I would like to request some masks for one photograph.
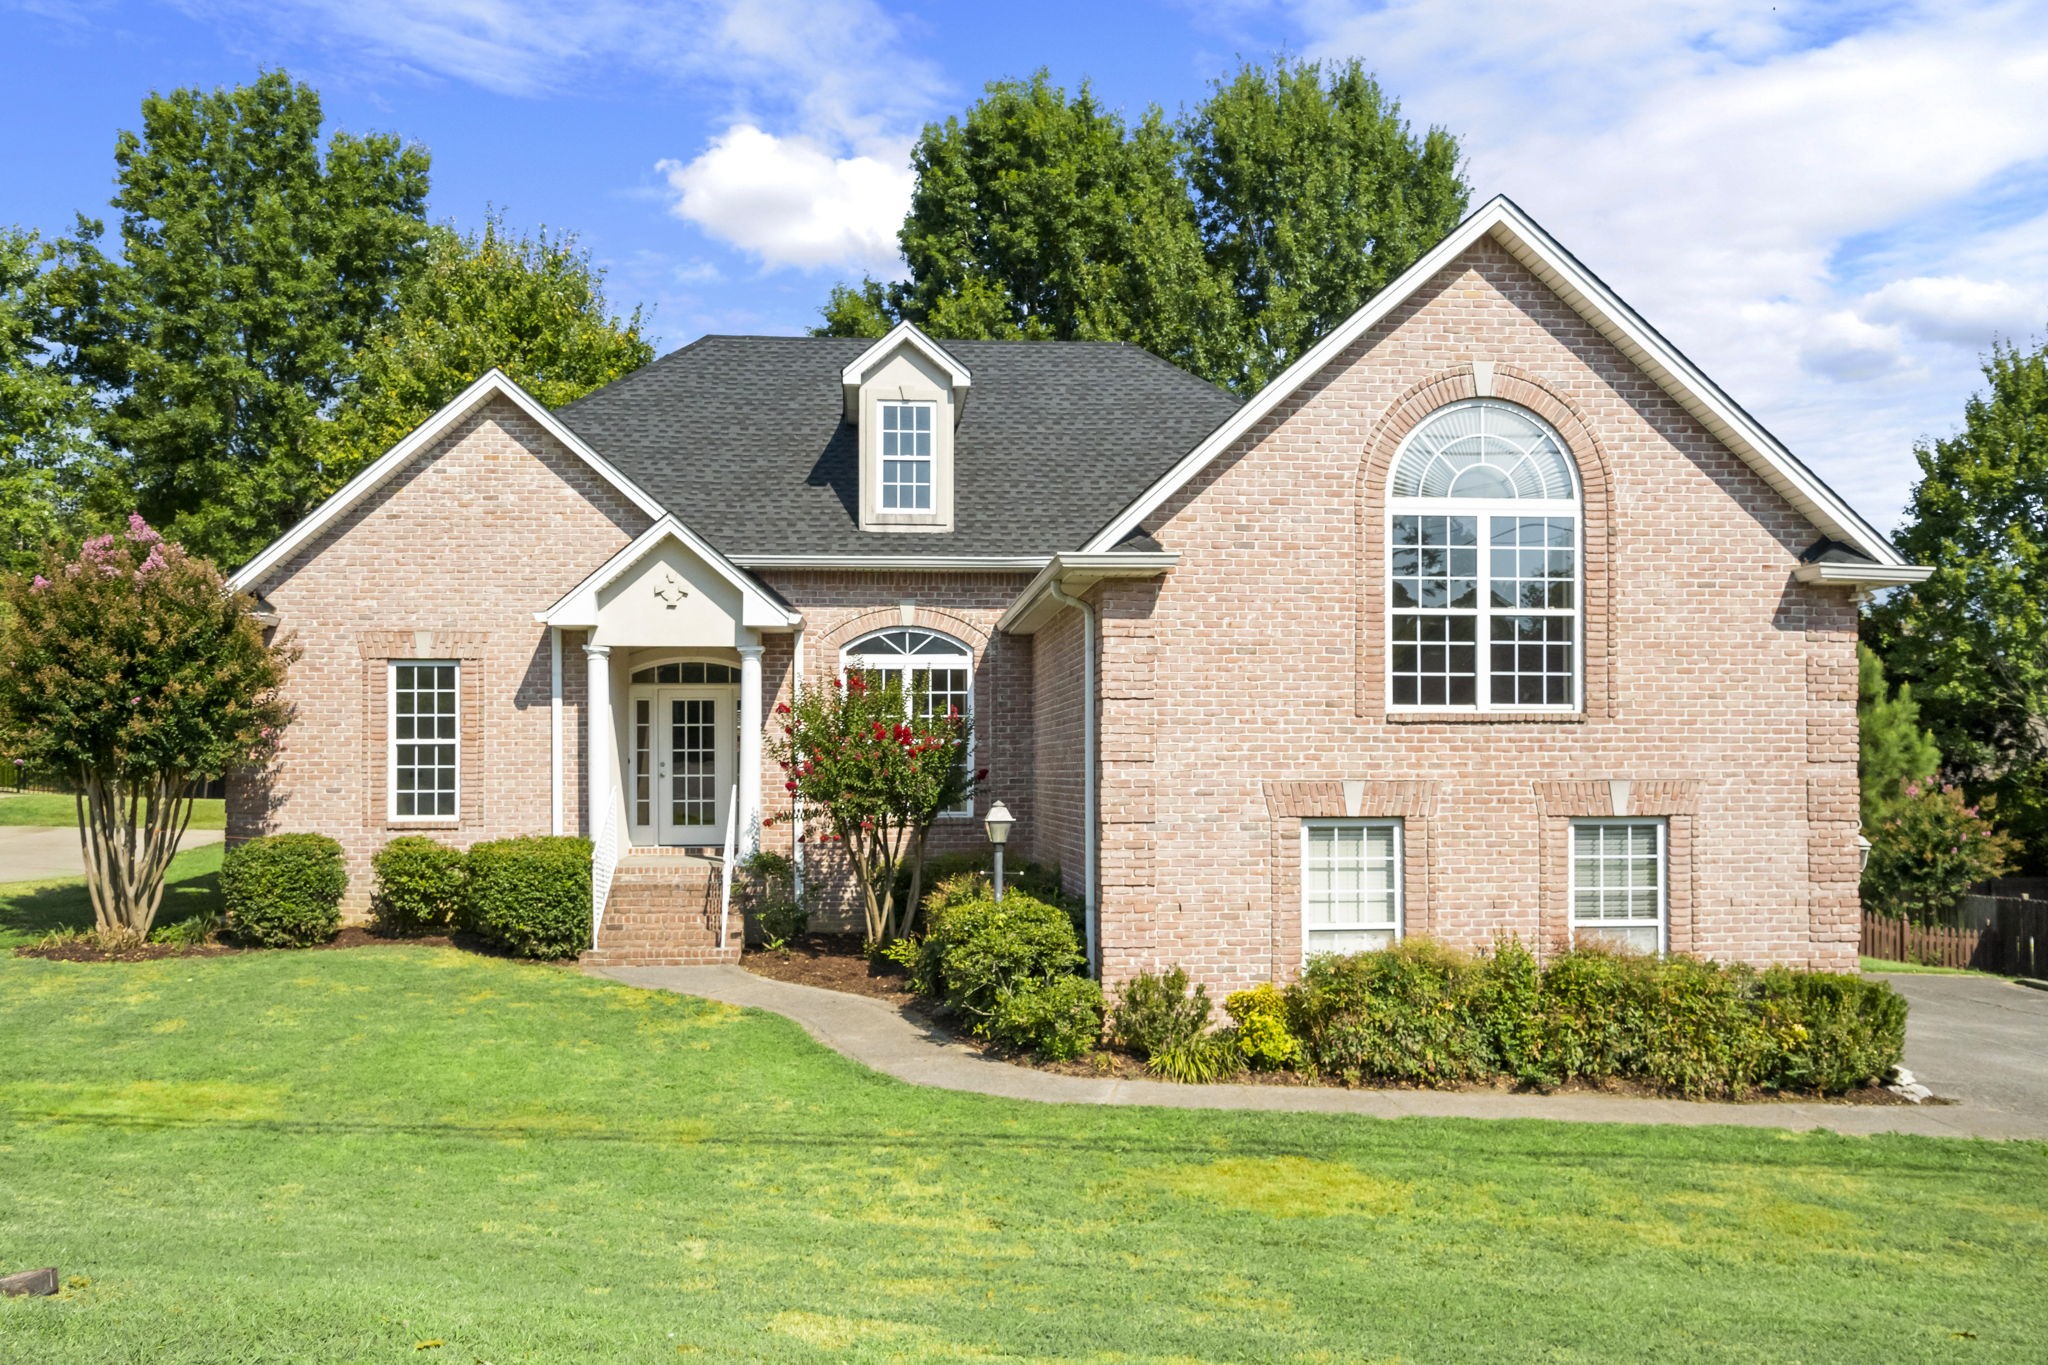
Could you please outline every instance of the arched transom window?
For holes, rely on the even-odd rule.
[[[1408,437],[1393,464],[1388,501],[1389,703],[1396,709],[1575,710],[1580,696],[1581,514],[1577,473],[1558,434],[1529,411],[1497,400],[1479,399],[1451,404],[1430,415]]]
[[[843,674],[861,673],[872,685],[900,684],[907,714],[913,711],[926,715],[943,715],[954,709],[967,720],[968,746],[962,760],[973,773],[973,656],[968,646],[950,637],[922,629],[893,629],[872,633],[843,648],[841,659]],[[972,815],[974,807],[971,795],[960,807],[945,814]]]

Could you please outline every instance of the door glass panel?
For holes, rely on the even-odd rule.
[[[710,698],[680,698],[671,700],[670,820],[677,826],[710,826],[717,823],[716,777],[717,757],[716,732],[717,700]]]
[[[652,700],[645,698],[634,700],[634,824],[644,827],[652,823]]]

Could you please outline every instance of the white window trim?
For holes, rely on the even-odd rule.
[[[462,751],[462,662],[458,659],[423,659],[406,658],[387,660],[386,719],[387,786],[385,816],[388,824],[451,824],[460,822],[463,778]],[[451,814],[403,815],[398,814],[398,749],[401,741],[397,735],[397,671],[402,666],[446,666],[454,669],[455,720],[454,761],[454,810]]]
[[[1309,947],[1311,928],[1379,928],[1384,926],[1312,926],[1310,920],[1308,869],[1310,837],[1313,830],[1340,828],[1390,828],[1393,833],[1393,941],[1397,944],[1405,939],[1405,837],[1404,822],[1397,818],[1313,818],[1302,820],[1298,839],[1298,859],[1301,925],[1301,945],[1300,960],[1304,967],[1313,955]]]
[[[939,461],[938,403],[927,399],[884,398],[876,402],[876,515],[881,518],[910,518],[932,520],[938,516],[939,489],[938,485]],[[886,429],[887,414],[890,408],[921,409],[927,414],[930,425],[926,432],[931,448],[930,453],[922,456],[889,456],[883,449],[888,433]],[[886,476],[888,463],[892,462],[915,462],[925,465],[924,487],[930,503],[923,507],[886,507],[885,500],[888,485]]]
[[[840,655],[840,676],[843,681],[854,669],[904,673],[916,667],[964,669],[967,679],[967,705],[965,713],[967,743],[965,760],[969,778],[969,792],[961,806],[939,812],[939,819],[972,819],[976,813],[977,796],[973,776],[976,771],[975,664],[972,648],[947,633],[920,626],[894,626],[866,632],[856,641],[842,648]],[[876,636],[906,630],[945,641],[956,648],[958,654],[898,655],[871,655],[861,652],[859,645]],[[907,717],[912,694],[906,675],[903,687]]]
[[[1666,956],[1669,950],[1669,893],[1670,871],[1668,846],[1669,820],[1664,817],[1587,817],[1570,820],[1568,831],[1567,921],[1573,946],[1577,946],[1580,923],[1577,914],[1577,869],[1576,842],[1578,829],[1589,827],[1629,826],[1654,828],[1657,832],[1657,907],[1655,927],[1657,934],[1657,956]],[[1649,920],[1587,920],[1587,929],[1633,929],[1650,927]]]

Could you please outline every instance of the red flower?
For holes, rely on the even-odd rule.
[[[786,703],[778,703],[776,709],[776,714],[781,715],[786,715],[791,714],[791,707]]]
[[[785,783],[785,790],[792,793],[798,791],[798,783],[792,780]]]

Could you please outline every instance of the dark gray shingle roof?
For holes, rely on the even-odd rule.
[[[1235,410],[1238,400],[1139,348],[1115,343],[941,342],[971,372],[973,381],[955,442],[955,530],[948,534],[861,533],[858,526],[856,430],[842,418],[841,370],[872,342],[848,338],[708,336],[559,410],[568,428],[726,554],[1022,555],[1076,549]]]

